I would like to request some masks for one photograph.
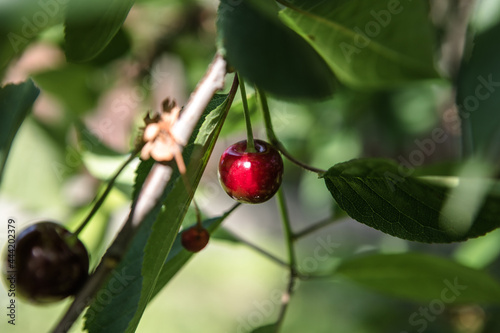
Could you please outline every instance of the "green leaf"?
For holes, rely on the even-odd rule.
[[[244,113],[243,104],[241,100],[237,101],[234,101],[231,107],[231,111],[228,115],[225,121],[226,126],[223,127],[222,132],[222,137],[227,137],[236,133],[240,133],[246,131],[246,126],[245,119],[243,115]],[[247,100],[249,112],[252,123],[254,122],[260,121],[261,116],[261,112],[258,112],[257,102],[257,98],[256,94],[252,93],[251,95],[247,93]]]
[[[71,0],[68,5],[65,23],[65,49],[67,60],[71,62],[85,62],[91,60],[104,50],[121,27],[134,3],[134,0]]]
[[[11,146],[15,136],[22,123],[29,112],[39,93],[39,89],[34,84],[31,80],[25,82],[20,84],[11,84],[0,88],[0,184],[1,182],[3,173]]]
[[[241,1],[236,4],[229,0],[222,0],[218,12],[218,32],[219,46],[230,64],[248,80],[269,92],[279,97],[296,99],[301,98],[315,99],[328,97],[334,92],[334,77],[324,60],[299,36],[281,22],[278,18],[278,7],[270,2],[262,1]]]
[[[344,261],[337,269],[337,273],[365,287],[390,295],[421,302],[442,302],[455,304],[477,302],[500,303],[500,284],[490,275],[484,271],[470,268],[449,260],[439,257],[415,253],[405,253],[403,254],[381,254],[369,255]]]
[[[256,329],[251,332],[253,333],[275,333],[278,327],[276,324],[271,324],[269,325],[263,326]]]
[[[100,138],[90,130],[88,126],[79,119],[77,119],[74,124],[76,128],[80,146],[82,151],[92,153],[98,155],[108,156],[113,157],[121,157],[124,155],[110,147],[100,140]]]
[[[138,232],[133,241],[130,249],[115,270],[110,280],[103,286],[85,315],[87,319],[85,325],[89,332],[116,332],[135,331],[146,306],[154,294],[154,290],[166,260],[193,195],[187,192],[184,184],[180,178],[179,173],[175,171],[166,187],[161,201],[142,222]],[[196,188],[210,156],[227,111],[227,95],[215,95],[205,111],[200,121],[183,153],[187,168],[187,176],[193,189]],[[151,159],[142,163],[138,166],[134,197],[136,196],[153,164]],[[99,299],[101,294],[108,298]]]
[[[326,185],[339,206],[353,218],[358,221],[383,232],[397,237],[414,241],[444,243],[464,240],[486,234],[500,226],[500,185],[492,180],[460,177],[417,177],[409,176],[414,170],[387,160],[375,159],[359,159],[335,165],[324,176]],[[477,186],[486,186],[486,191],[483,200],[477,208],[475,201],[459,195],[469,189],[476,191]],[[447,202],[455,202],[457,207],[453,210],[462,212],[459,217],[448,207],[446,215],[441,209]]]
[[[99,95],[97,90],[88,83],[91,82],[93,72],[90,67],[85,65],[67,64],[62,67],[35,74],[33,77],[36,83],[46,92],[58,98],[73,115],[81,115],[95,107]]]
[[[483,237],[470,240],[460,245],[454,252],[453,256],[456,261],[466,266],[478,269],[484,268],[496,261],[500,254],[500,228]]]
[[[500,33],[500,24],[497,25],[474,38],[472,52],[470,56],[462,65],[459,76],[456,101],[459,114],[469,126],[463,129],[469,132],[465,134],[469,136],[473,150],[487,156],[497,162],[500,155],[500,118],[498,110],[500,103],[500,64],[497,60],[500,56],[500,45],[496,42]]]
[[[131,47],[131,42],[130,38],[127,34],[122,27],[115,35],[101,52],[94,58],[89,63],[97,67],[102,67],[108,63],[125,55],[130,51]]]
[[[235,243],[240,243],[240,240],[238,239],[231,233],[224,228],[219,228],[211,235],[211,239],[215,239],[228,242]]]
[[[19,56],[30,43],[37,38],[40,33],[56,24],[62,22],[65,9],[66,1],[51,1],[29,0],[4,0],[0,2],[0,78],[11,60],[15,57]]]
[[[434,78],[438,76],[434,67],[434,40],[426,2],[420,1],[374,0],[376,1],[352,0],[326,1],[317,0],[293,0],[288,8],[281,12],[282,20],[311,44],[326,61],[342,83],[355,88],[377,88],[396,87],[405,82],[420,79]]]

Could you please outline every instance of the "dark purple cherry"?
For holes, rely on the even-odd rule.
[[[11,251],[4,260],[3,274],[10,278],[14,273],[16,292],[20,296],[35,303],[46,303],[60,300],[68,296],[76,294],[85,282],[88,276],[89,262],[88,252],[81,241],[61,225],[53,222],[43,221],[30,226],[20,232],[15,242],[14,259]]]

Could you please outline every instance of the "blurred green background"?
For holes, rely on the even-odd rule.
[[[121,30],[102,55],[87,65],[65,63],[62,47],[64,33],[61,24],[48,27],[7,69],[3,83],[19,81],[31,76],[42,92],[15,139],[7,165],[0,194],[0,219],[15,218],[18,231],[25,225],[40,219],[58,220],[74,229],[89,210],[91,200],[126,157],[147,110],[159,108],[162,100],[169,95],[183,105],[203,74],[215,51],[215,27],[216,1],[177,1],[143,0],[136,3]],[[301,104],[270,99],[270,104],[276,132],[289,151],[300,160],[323,169],[356,157],[390,157],[400,162],[417,148],[415,141],[427,138],[435,128],[443,128],[450,137],[425,159],[425,164],[455,161],[460,153],[456,121],[450,121],[451,85],[446,79],[415,83],[395,90],[363,92],[341,88],[332,100]],[[279,311],[279,296],[286,287],[287,271],[242,244],[215,238],[207,248],[194,258],[152,302],[143,316],[138,332],[248,332],[254,327],[273,322]],[[410,315],[429,305],[408,302],[380,295],[338,279],[327,278],[299,282],[284,324],[283,332],[348,333],[417,332],[419,327],[410,324]],[[499,276],[500,233],[496,231],[463,244],[439,245],[413,243],[391,237],[344,217],[336,223],[312,234],[297,243],[300,267],[306,272],[328,272],[343,259],[364,252],[398,253],[412,250],[443,255],[475,268],[485,268]],[[336,208],[322,181],[286,161],[284,184],[294,230],[300,230],[331,215]],[[137,160],[126,169],[103,207],[81,235],[95,265],[123,221],[128,209]],[[272,200],[259,206],[241,207],[224,223],[224,227],[284,259],[285,250],[276,202]],[[195,197],[206,215],[215,216],[227,210],[234,202],[219,188],[216,172],[218,157],[227,146],[245,137],[241,103],[237,97]],[[475,305],[456,307],[450,304],[443,313],[428,321],[425,333],[500,332],[500,318],[496,307]],[[0,332],[48,332],[63,312],[69,301],[47,306],[35,306],[18,301],[16,327],[9,326],[2,312]],[[499,23],[499,9],[495,1],[480,1],[471,20],[478,32]],[[261,116],[249,87],[255,137],[265,138]],[[327,260],[314,255],[326,242],[334,245]],[[0,292],[0,308],[9,302],[6,293]],[[0,245],[7,241],[6,232],[0,230]],[[81,320],[72,331],[81,331]]]

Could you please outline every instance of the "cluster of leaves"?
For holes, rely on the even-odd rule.
[[[435,43],[437,34],[429,19],[428,4],[418,1],[340,1],[300,0],[271,2],[263,0],[241,1],[221,0],[217,16],[218,48],[232,66],[245,78],[281,100],[321,100],[335,96],[352,94],[372,100],[388,95],[392,98],[405,87],[433,82],[451,84],[436,71]],[[499,170],[490,163],[498,160],[499,148],[497,137],[500,124],[495,112],[498,101],[497,63],[498,47],[494,47],[500,24],[476,36],[471,56],[461,64],[456,101],[460,115],[470,125],[464,134],[470,141],[470,149],[478,152],[477,157],[451,167],[438,167],[419,170],[416,165],[398,165],[390,160],[362,159],[336,164],[321,176],[337,204],[354,219],[380,231],[407,240],[429,243],[446,243],[466,240],[486,234],[499,226],[500,190],[494,176]],[[91,332],[134,332],[148,303],[184,265],[192,255],[181,248],[177,235],[192,198],[176,173],[165,190],[163,201],[148,215],[116,272],[126,271],[135,278],[123,291],[113,295],[103,305],[98,297],[87,311],[85,327]],[[77,91],[92,95],[88,88],[79,86],[88,79],[86,71],[72,63],[106,63],[125,54],[128,41],[121,27],[135,1],[106,0],[57,2],[45,12],[48,20],[41,28],[19,17],[34,17],[41,9],[28,0],[0,9],[0,74],[4,73],[10,61],[46,28],[63,22],[65,28],[64,49],[67,61],[64,77],[71,72]],[[497,303],[500,299],[500,284],[484,271],[472,269],[445,259],[415,254],[379,255],[343,260],[336,273],[360,284],[388,294],[423,302],[433,301],[443,288],[443,280],[457,278],[470,289],[456,300],[457,304],[472,302]],[[215,95],[184,153],[192,188],[197,187],[228,112],[227,95]],[[15,135],[40,91],[30,80],[21,84],[4,86],[0,91],[1,137],[0,176]],[[71,94],[64,102],[77,113],[91,107],[93,98],[82,100]],[[45,91],[53,90],[59,71],[34,76]],[[152,162],[142,162],[138,169],[135,189],[141,188]],[[203,223],[213,232],[231,211]],[[434,148],[418,146],[422,153],[434,153],[435,141],[430,141]],[[258,328],[255,332],[274,332],[275,325]],[[111,288],[104,284],[103,291]]]
[[[333,94],[336,80],[354,89],[385,89],[418,80],[438,78],[434,63],[434,36],[428,17],[428,9],[424,2],[375,2],[368,5],[355,1],[337,1],[333,3],[321,1],[293,1],[285,3],[286,9],[279,11],[278,6],[267,2],[240,3],[236,5],[230,1],[222,1],[219,11],[220,42],[230,63],[248,78],[277,96],[284,98],[320,98]],[[443,175],[433,183],[422,178],[409,176],[416,171],[386,161],[376,160],[358,160],[333,166],[324,176],[327,187],[341,207],[357,220],[391,235],[410,240],[424,242],[451,242],[479,236],[498,227],[497,211],[499,199],[495,180],[466,181],[467,175],[459,178],[454,174]],[[482,62],[480,70],[475,57],[463,65],[457,101],[462,101],[475,95],[478,84],[488,84],[484,88],[488,103],[495,103],[487,91],[494,95],[495,83],[488,72],[493,69],[489,62]],[[478,148],[486,144],[498,127],[491,121],[487,128],[475,121],[471,124],[478,127],[474,132],[480,140],[474,141]],[[466,202],[457,195],[477,187],[484,199],[479,202]],[[488,36],[476,39],[475,56],[483,55],[481,48],[489,45]],[[446,203],[450,203],[459,213],[442,210]],[[474,87],[474,77],[483,78]],[[268,68],[273,68],[274,75],[268,75]],[[259,52],[264,47],[269,53]],[[490,84],[482,82],[489,77]],[[455,177],[450,180],[443,176]],[[486,109],[486,104],[478,106]]]

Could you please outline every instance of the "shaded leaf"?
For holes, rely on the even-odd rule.
[[[446,303],[455,303],[485,302],[500,303],[500,284],[494,278],[484,271],[470,268],[449,260],[439,257],[415,253],[406,253],[402,254],[381,254],[369,255],[344,261],[335,272],[365,287],[390,295],[421,302],[442,301]]]
[[[0,3],[0,77],[2,77],[4,70],[13,58],[21,55],[25,48],[45,30],[62,21],[65,8],[67,1],[12,0],[2,0]]]
[[[99,67],[104,65],[127,54],[131,48],[131,42],[130,38],[122,27],[109,42],[103,50],[94,58],[89,63],[93,65]]]
[[[81,115],[95,107],[99,95],[97,89],[89,84],[91,80],[93,72],[85,65],[68,64],[62,67],[35,74],[33,77],[36,83],[46,92],[58,98],[73,115],[77,114]]]
[[[464,131],[469,131],[471,147],[466,147],[487,156],[494,161],[498,162],[500,154],[500,116],[498,108],[500,104],[500,64],[497,60],[500,56],[500,45],[496,42],[500,33],[500,24],[497,25],[477,36],[473,40],[473,48],[470,57],[466,59],[462,65],[459,76],[456,101],[460,117],[470,124],[470,128],[465,126]]]
[[[396,87],[404,82],[420,79],[434,78],[438,76],[434,66],[434,39],[428,15],[428,5],[421,1],[407,1],[403,2],[379,0],[374,1],[354,0],[326,1],[318,0],[293,0],[290,7],[281,12],[281,19],[312,45],[325,60],[339,79],[347,85],[357,88],[373,88]]]
[[[229,63],[247,79],[273,94],[279,97],[290,98],[324,98],[330,96],[333,92],[334,86],[333,82],[334,78],[332,73],[323,59],[299,36],[281,22],[278,18],[278,7],[272,3],[260,0],[251,2],[247,1],[241,1],[236,4],[229,0],[222,0],[219,7],[217,27],[220,47]]]
[[[0,183],[11,146],[15,136],[22,123],[29,112],[39,93],[39,89],[34,84],[31,80],[25,82],[20,84],[11,84],[0,88]]]
[[[237,133],[241,133],[246,130],[246,126],[245,121],[243,114],[244,110],[242,100],[233,102],[231,108],[231,112],[229,113],[225,122],[226,126],[224,126],[221,133],[223,137],[226,137],[233,134]],[[257,95],[253,93],[250,95],[247,94],[247,99],[249,112],[252,122],[260,121],[261,115],[257,106]]]
[[[324,175],[326,186],[341,208],[356,220],[385,233],[401,238],[415,241],[444,243],[464,240],[481,235],[500,227],[500,197],[499,184],[491,180],[483,179],[448,177],[417,177],[407,176],[412,170],[388,160],[374,159],[359,159],[335,165]],[[455,202],[461,206],[460,210],[471,214],[445,214],[441,211],[445,203],[453,202],[455,189],[459,187],[474,189],[478,186],[486,186],[487,194],[480,207],[472,207],[465,197]]]
[[[65,22],[65,51],[68,62],[85,62],[91,60],[101,53],[111,41],[122,25],[135,1],[133,0],[71,0],[68,4]]]

